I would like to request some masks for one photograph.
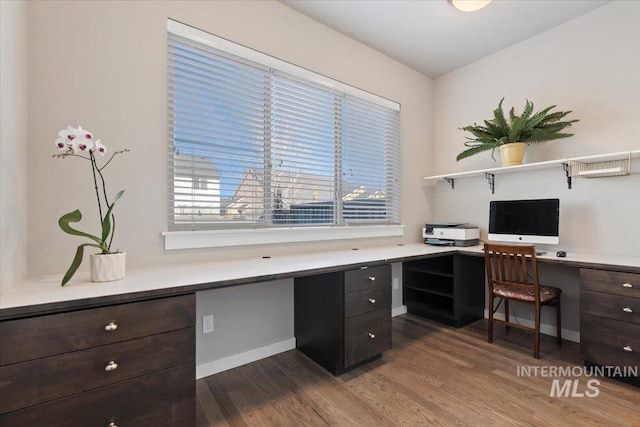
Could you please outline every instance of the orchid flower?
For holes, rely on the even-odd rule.
[[[79,128],[73,128],[72,126],[68,126],[66,130],[66,131],[70,133],[76,138],[90,139],[93,140],[93,136],[91,132],[85,129],[84,129],[80,126],[77,127]]]
[[[95,146],[94,149],[96,151],[103,156],[106,154],[107,150],[106,146],[100,142],[100,140],[99,139],[94,141]]]
[[[61,151],[74,150],[73,142],[76,137],[76,129],[70,126],[65,129],[59,131],[58,135],[59,137],[55,140],[55,144],[58,150]]]
[[[71,142],[74,150],[79,150],[85,152],[91,151],[94,147],[93,135],[88,131],[83,129],[80,125],[78,128],[68,127],[67,130],[71,132],[74,137]]]
[[[74,150],[78,150],[84,152],[88,152],[94,149],[94,142],[90,139],[85,139],[77,138],[72,141],[72,145],[74,148]]]
[[[76,129],[71,126],[66,127],[68,128],[59,131],[58,135],[69,142],[75,138],[76,138]]]
[[[71,148],[71,145],[69,141],[66,137],[61,137],[56,139],[55,144],[56,148],[60,151],[65,151]]]

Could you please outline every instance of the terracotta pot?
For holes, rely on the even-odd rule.
[[[502,166],[513,166],[522,164],[526,145],[526,143],[518,142],[514,143],[511,143],[499,146]]]
[[[91,280],[94,282],[103,282],[114,281],[122,279],[125,277],[125,258],[126,252],[117,252],[119,253],[107,254],[90,254],[90,264]]]

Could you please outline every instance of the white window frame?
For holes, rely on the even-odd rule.
[[[405,226],[400,224],[378,224],[372,225],[361,224],[357,225],[341,225],[294,227],[204,230],[188,231],[169,231],[163,232],[165,250],[270,244],[368,238],[393,237],[403,236]],[[347,93],[396,111],[400,111],[400,104],[289,63],[181,23],[167,19],[167,31],[246,59],[268,66],[326,87]]]

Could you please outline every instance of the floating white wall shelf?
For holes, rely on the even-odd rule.
[[[441,180],[445,180],[454,188],[456,179],[473,177],[478,176],[485,176],[493,194],[495,191],[495,175],[510,173],[523,172],[558,167],[562,167],[566,174],[568,187],[570,190],[572,177],[569,168],[569,163],[578,163],[587,164],[629,159],[640,158],[640,150],[631,150],[629,151],[612,153],[546,161],[513,166],[492,168],[425,177],[424,180],[432,185]],[[592,177],[598,177],[595,173]],[[602,176],[613,176],[603,174]]]

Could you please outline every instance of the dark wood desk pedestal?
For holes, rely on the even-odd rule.
[[[295,312],[295,332],[297,348],[336,376],[362,364],[381,356],[382,352],[391,348],[391,266],[386,264],[354,270],[308,276],[296,278],[294,288]]]
[[[0,423],[3,427],[48,426],[165,426],[182,427],[195,425],[195,294],[165,298],[0,322]]]
[[[581,268],[580,273],[581,286],[580,299],[580,322],[581,352],[583,358],[587,364],[595,364],[605,366],[617,366],[623,372],[631,370],[625,368],[631,367],[638,371],[640,367],[640,274],[614,271],[610,270]],[[636,376],[623,376],[617,378],[636,385],[640,385],[640,379]]]

